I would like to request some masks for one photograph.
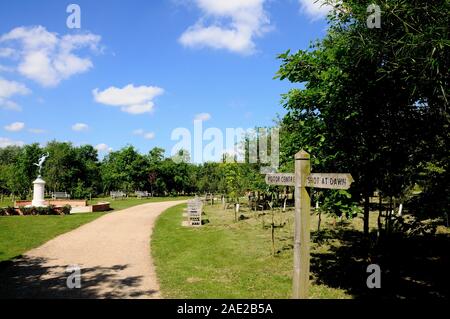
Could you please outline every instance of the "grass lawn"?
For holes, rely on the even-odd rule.
[[[268,212],[261,216],[244,209],[242,214],[247,218],[235,223],[233,210],[224,211],[220,206],[204,206],[205,217],[210,222],[199,228],[186,228],[181,226],[184,204],[167,210],[158,220],[152,238],[152,252],[164,297],[185,299],[200,298],[250,298],[291,298],[293,262],[293,211],[274,213],[274,223],[286,225],[275,230],[275,256],[272,249],[271,228],[263,228],[263,222],[267,227],[272,221],[272,214]],[[311,280],[310,298],[329,298],[333,299],[356,298],[378,298],[391,299],[430,298],[437,299],[448,298],[450,294],[445,278],[449,279],[450,254],[449,250],[450,236],[444,232],[433,237],[394,238],[378,243],[374,239],[370,248],[362,244],[362,219],[358,217],[351,221],[337,221],[333,218],[322,216],[321,231],[317,231],[318,216],[314,215],[311,220]],[[368,289],[366,283],[368,275],[367,266],[371,264],[379,264],[382,270],[382,289]],[[370,220],[371,230],[375,231],[377,214],[372,212]]]
[[[12,259],[31,249],[39,246],[49,240],[59,235],[74,229],[86,223],[91,222],[105,213],[91,213],[89,214],[82,214],[62,216],[16,216],[0,217],[0,261],[4,261]]]
[[[152,249],[163,294],[168,298],[284,298],[291,298],[293,258],[292,260],[292,238],[293,213],[277,213],[276,223],[286,223],[286,227],[276,230],[276,255],[272,256],[271,230],[262,228],[264,218],[265,225],[271,222],[271,215],[256,217],[250,212],[246,213],[251,218],[235,223],[234,214],[231,210],[225,212],[218,206],[205,206],[206,217],[210,223],[200,228],[181,228],[183,205],[170,209],[158,219],[152,240]],[[311,287],[312,298],[351,298],[342,290],[318,284]],[[325,249],[322,247],[314,247],[314,249]]]
[[[12,259],[31,249],[39,246],[49,240],[59,235],[74,229],[99,217],[106,213],[89,213],[87,214],[77,214],[65,216],[16,216],[0,217],[0,262]],[[142,199],[130,198],[122,200],[118,200],[112,201],[107,198],[101,198],[92,200],[90,204],[102,201],[111,201],[111,209],[119,210],[146,203],[155,202],[186,199],[186,197],[159,197],[161,198]],[[13,204],[5,201],[0,203],[0,207]]]

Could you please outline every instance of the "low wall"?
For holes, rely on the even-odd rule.
[[[68,205],[72,206],[73,207],[87,207],[87,200],[49,200],[45,201],[45,204],[49,206],[52,205],[58,207],[62,207]],[[15,203],[15,207],[22,207],[32,205],[32,201],[16,201]]]
[[[94,205],[83,207],[72,207],[71,214],[89,213],[96,212],[105,212],[110,210],[110,203],[108,202],[102,202]]]
[[[109,211],[110,209],[110,203],[108,202],[103,202],[90,206],[92,207],[91,212],[100,212]]]

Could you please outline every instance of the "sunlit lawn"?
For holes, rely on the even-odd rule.
[[[0,217],[0,261],[8,260],[18,256],[31,249],[39,246],[49,240],[59,235],[76,228],[86,223],[91,222],[105,213],[91,213],[89,214],[83,214],[60,216],[16,216]]]
[[[201,228],[186,228],[181,226],[184,205],[169,209],[158,219],[152,239],[152,249],[163,294],[168,298],[288,298],[292,297],[292,269],[293,265],[292,238],[293,212],[275,214],[275,224],[285,224],[285,228],[276,229],[275,253],[273,257],[271,234],[270,228],[263,228],[263,222],[267,227],[272,221],[271,214],[257,217],[254,212],[244,211],[247,219],[235,223],[233,210],[224,211],[220,206],[205,206],[205,216],[210,222]],[[343,290],[317,284],[311,287],[311,298],[352,298]],[[324,246],[317,247],[313,244],[313,249],[326,250]]]
[[[87,214],[78,214],[63,216],[14,216],[0,217],[0,261],[8,260],[18,256],[31,249],[39,246],[49,240],[59,235],[74,229],[84,224],[92,221],[106,213],[89,213]],[[112,200],[109,198],[103,198],[93,199],[90,204],[108,200],[111,204],[111,208],[115,211],[146,203],[185,199],[188,197],[154,197],[156,198],[144,199],[129,198],[121,200]],[[6,201],[1,202],[0,207],[12,206],[12,201]]]
[[[235,223],[233,210],[224,211],[220,205],[204,207],[208,223],[199,228],[187,228],[181,226],[184,205],[168,209],[157,222],[152,241],[152,250],[163,295],[168,298],[292,298],[293,246],[293,210],[284,213],[277,211],[274,216],[275,225],[285,225],[275,230],[275,255],[273,256],[271,233],[270,224],[272,220],[272,213],[268,211],[261,215],[243,208],[244,219]],[[385,240],[376,241],[377,212],[373,212],[370,217],[371,235],[370,247],[364,244],[362,231],[363,225],[362,218],[339,221],[327,216],[322,216],[321,231],[317,231],[318,215],[311,216],[311,281],[310,298],[360,298],[407,299],[428,298],[444,300],[450,296],[448,285],[450,264],[450,238],[448,229],[441,225],[436,236],[419,236],[409,237],[398,234]],[[367,267],[371,264],[379,264],[382,270],[382,289],[368,289],[366,282],[368,276]]]

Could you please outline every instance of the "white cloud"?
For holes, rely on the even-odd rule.
[[[25,123],[21,122],[15,122],[8,125],[7,125],[3,128],[6,130],[12,132],[18,132],[24,129],[25,127]]]
[[[324,17],[331,11],[333,7],[329,5],[325,4],[323,0],[299,0],[302,12],[310,17],[313,21]]]
[[[211,115],[208,113],[200,113],[195,116],[194,121],[203,121],[201,122],[207,121],[211,119]]]
[[[10,81],[0,78],[0,98],[9,98],[13,96],[14,95],[25,95],[30,93],[30,90],[24,85],[20,83],[12,81]]]
[[[20,111],[21,109],[19,105],[13,101],[10,100],[10,98],[16,95],[26,95],[31,92],[26,86],[20,83],[13,81],[9,81],[4,79],[0,77],[0,108],[4,108],[4,109]]]
[[[137,129],[133,131],[133,134],[136,135],[142,135],[146,132],[142,129]]]
[[[114,150],[106,144],[102,143],[97,145],[96,144],[95,149],[98,151],[104,153],[108,152],[112,152]]]
[[[30,128],[28,131],[31,133],[36,134],[42,134],[46,132],[45,130],[41,129]]]
[[[6,58],[14,56],[15,52],[16,51],[11,48],[0,48],[0,58]]]
[[[0,64],[0,72],[11,72],[14,70],[10,67],[6,66]]]
[[[255,38],[262,35],[270,30],[270,22],[263,7],[265,0],[194,0],[196,4],[202,12],[202,17],[192,26],[187,29],[179,38],[179,42],[186,47],[207,47],[217,49],[225,49],[235,53],[247,55],[254,53],[256,46],[254,42]],[[205,24],[205,20],[212,21],[209,25]]]
[[[141,129],[137,129],[133,131],[133,134],[135,135],[144,136],[142,137],[148,140],[151,140],[155,138],[155,136],[156,136],[154,132],[146,132],[145,130]]]
[[[0,109],[2,109],[14,111],[21,111],[22,109],[18,104],[12,101],[1,98],[0,99]]]
[[[149,140],[153,140],[155,137],[155,133],[153,132],[148,132],[150,133],[145,133],[144,136],[145,139]]]
[[[77,123],[73,125],[72,128],[73,131],[81,132],[82,131],[86,131],[90,128],[89,127],[87,124],[83,123]]]
[[[134,114],[139,114],[148,113],[152,111],[154,107],[153,99],[158,96],[163,94],[165,92],[162,88],[151,86],[143,86],[135,87],[132,83],[122,88],[111,87],[103,91],[99,91],[99,89],[93,90],[93,95],[96,102],[107,105],[112,106],[120,107],[123,112]]]
[[[16,50],[9,48],[2,48],[3,55],[7,56],[18,55],[19,59],[18,69],[19,73],[28,78],[37,82],[45,87],[55,87],[63,80],[67,79],[74,75],[86,72],[93,67],[92,60],[88,57],[80,57],[73,52],[86,48],[91,51],[98,52],[98,47],[101,37],[90,33],[74,35],[59,36],[58,34],[47,31],[45,27],[41,26],[35,26],[33,27],[18,27],[5,34],[0,37],[0,43],[17,44]]]
[[[8,138],[0,137],[0,148],[4,148],[10,146],[23,146],[25,143],[22,141],[18,141],[12,140]]]

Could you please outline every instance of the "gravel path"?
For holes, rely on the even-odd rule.
[[[158,216],[169,207],[183,203],[183,201],[149,203],[108,214],[94,221],[68,233],[64,234],[25,254],[21,259],[15,260],[0,269],[0,298],[161,298],[157,279],[150,252],[150,238],[154,224]],[[74,277],[68,278],[71,273],[66,270],[70,265],[79,265],[81,272],[81,289],[67,289],[67,282],[76,283]]]

